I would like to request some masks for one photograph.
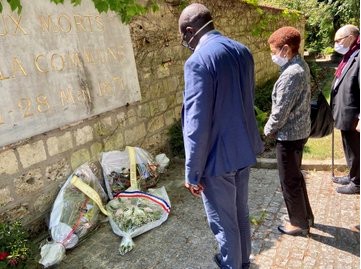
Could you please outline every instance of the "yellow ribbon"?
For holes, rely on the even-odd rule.
[[[133,147],[128,146],[126,147],[129,155],[130,167],[130,188],[127,190],[139,190],[138,181],[137,183],[136,166],[136,161],[135,148]]]
[[[88,185],[82,181],[82,179],[75,175],[74,175],[71,180],[71,184],[78,188],[81,191],[96,203],[101,211],[101,212],[107,216],[109,215],[109,214],[105,208],[104,208],[100,197],[98,193],[92,188]]]

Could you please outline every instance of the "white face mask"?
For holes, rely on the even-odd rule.
[[[206,23],[193,35],[188,42],[183,39],[184,37],[182,39],[181,45],[182,45],[187,48],[191,50],[192,51],[193,51],[196,49],[194,48],[189,45],[197,34],[202,30],[208,25],[214,21],[212,20],[211,20]]]
[[[272,56],[272,61],[276,64],[282,67],[283,66],[288,62],[288,59],[284,57],[282,57],[279,55],[272,55],[271,58]]]
[[[334,50],[339,53],[343,55],[346,54],[349,50],[349,48],[345,47],[341,44],[337,43],[335,43]]]

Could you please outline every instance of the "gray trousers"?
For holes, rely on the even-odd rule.
[[[209,225],[218,243],[220,252],[222,257],[222,268],[231,268],[233,269],[248,268],[249,259],[251,252],[251,238],[248,203],[248,186],[250,171],[249,167],[234,172],[228,173],[222,176],[210,177],[203,178],[203,183],[205,186],[202,196],[205,209]]]

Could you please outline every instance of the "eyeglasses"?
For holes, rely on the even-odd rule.
[[[351,35],[348,35],[341,38],[337,39],[334,40],[335,43],[339,43],[340,42],[344,39],[350,36]]]
[[[195,37],[197,35],[208,25],[214,21],[212,20],[211,20],[206,23],[200,28],[198,30],[189,40],[188,43],[185,39],[185,35],[183,32],[182,35],[181,45],[192,50],[193,52],[194,48],[190,47],[190,45],[192,41]]]
[[[184,38],[185,34],[182,33],[181,36],[181,42],[180,42],[183,47],[188,48],[188,43]]]

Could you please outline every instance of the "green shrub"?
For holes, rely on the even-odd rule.
[[[325,47],[327,48],[323,49],[323,54],[326,55],[332,55],[334,52],[334,48],[330,47]]]
[[[261,136],[265,144],[265,148],[268,149],[274,146],[274,142],[273,139],[267,139],[263,134],[263,129],[268,119],[268,116],[271,110],[272,104],[271,96],[274,84],[277,79],[272,79],[264,83],[261,87],[257,87],[255,93],[255,106],[254,106],[256,117],[258,129]],[[168,132],[169,137],[169,141],[170,151],[173,156],[177,156],[183,158],[185,157],[183,139],[181,123],[181,120],[178,120],[171,126]]]
[[[271,97],[274,84],[276,80],[277,79],[271,79],[266,82],[261,86],[260,87],[256,87],[255,94],[255,101],[254,103],[257,108],[262,111],[268,113],[271,111],[272,104],[272,100]]]
[[[320,89],[321,85],[320,85],[322,78],[322,73],[323,69],[315,62],[313,61],[307,62],[310,69],[311,77],[311,95],[313,99],[316,95],[315,95],[318,89]]]
[[[169,137],[169,141],[170,151],[171,152],[172,156],[177,156],[181,158],[185,157],[183,138],[181,122],[181,120],[177,120],[169,129],[168,133]],[[268,148],[272,146],[272,141],[268,141],[263,135],[263,128],[268,118],[268,113],[261,110],[258,107],[254,106],[256,117],[258,129],[262,137],[265,142],[266,148]]]
[[[261,110],[257,107],[255,105],[255,112],[257,123],[258,130],[264,143],[264,147],[266,152],[275,146],[275,140],[272,138],[266,137],[264,134],[264,127],[267,122],[269,115],[269,113]]]
[[[310,71],[312,75],[312,77],[318,78],[321,75],[322,69],[316,62],[312,61],[308,62],[307,63],[310,69]]]
[[[268,119],[268,113],[266,112],[264,112],[257,107],[255,105],[255,111],[257,123],[257,126],[260,134],[263,134],[264,126],[266,123]]]
[[[315,97],[315,94],[317,89],[321,89],[327,98],[329,99],[328,95],[329,97],[332,82],[334,75],[334,68],[324,67],[321,66],[315,62],[311,61],[312,62],[308,62],[312,76],[311,74],[311,89],[312,97]]]
[[[10,267],[23,268],[25,267],[26,260],[30,257],[31,253],[31,244],[29,240],[29,236],[22,226],[20,222],[15,222],[13,223],[0,223],[0,268],[6,268]]]
[[[184,159],[185,155],[184,149],[183,136],[182,131],[181,120],[177,120],[170,128],[168,132],[169,138],[170,151],[173,156],[177,156]]]

